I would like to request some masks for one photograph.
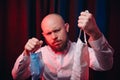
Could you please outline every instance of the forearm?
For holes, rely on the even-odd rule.
[[[112,48],[108,43],[104,36],[102,34],[102,38],[101,36],[97,41],[94,41],[90,42],[92,41],[89,42],[93,50],[93,54],[89,54],[91,55],[91,58],[90,58],[92,62],[91,63],[92,68],[93,67],[97,66],[99,69],[97,70],[107,70],[112,68],[113,62],[113,52],[114,52]],[[95,64],[95,61],[97,61],[97,64]]]
[[[24,56],[23,53],[18,57],[18,59],[16,61],[12,70],[12,73],[13,79],[19,79],[23,80],[29,77],[30,75],[30,71],[29,67],[30,61],[28,56]]]

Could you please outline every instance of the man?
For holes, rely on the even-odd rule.
[[[89,34],[89,41],[90,47],[87,48],[89,57],[84,57],[84,59],[78,57],[78,65],[80,61],[86,62],[85,61],[89,60],[89,61],[82,65],[77,66],[76,70],[77,69],[79,69],[81,70],[77,72],[81,72],[81,74],[74,72],[74,67],[73,69],[74,63],[74,59],[76,59],[77,55],[75,58],[76,48],[78,49],[78,52],[82,52],[77,45],[77,47],[76,46],[77,42],[71,42],[68,37],[67,33],[69,32],[69,24],[64,22],[63,18],[60,15],[56,14],[50,14],[48,15],[42,20],[41,25],[42,33],[48,45],[41,47],[41,46],[43,42],[44,41],[33,38],[29,39],[24,48],[24,50],[22,54],[20,55],[16,61],[16,62],[12,71],[12,75],[14,79],[26,79],[31,76],[30,65],[30,54],[37,54],[37,52],[41,52],[41,54],[44,66],[42,78],[44,80],[76,80],[74,76],[75,75],[77,75],[78,79],[79,80],[88,80],[88,68],[86,67],[89,67],[95,70],[108,70],[112,68],[113,62],[113,50],[109,44],[108,43],[103,34],[99,30],[94,18],[91,13],[90,13],[86,11],[82,11],[80,15],[78,20],[78,24],[79,28],[84,31],[88,36]],[[84,70],[82,70],[83,68],[81,67],[85,66]],[[83,53],[83,57],[85,54]]]

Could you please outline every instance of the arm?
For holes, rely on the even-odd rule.
[[[89,48],[89,52],[90,54],[89,53],[90,59],[90,67],[95,70],[108,70],[112,68],[113,62],[113,52],[114,52],[112,48],[108,43],[104,36],[102,34],[102,38],[101,36],[98,40],[92,41],[89,40],[89,42],[92,48]]]
[[[17,80],[16,79],[24,80],[30,77],[30,69],[29,68],[30,60],[28,56],[24,56],[23,53],[24,55],[24,51],[17,59],[12,70],[12,73],[13,79]]]
[[[39,41],[39,40],[35,38],[30,38],[32,39],[29,39],[25,46],[23,53],[18,57],[16,61],[12,70],[12,75],[14,79],[17,79],[24,80],[28,78],[29,78],[30,74],[31,76],[30,71],[30,66],[29,68],[30,62],[30,53],[32,53],[39,49],[41,47],[42,43],[42,41]]]
[[[89,48],[90,58],[90,67],[96,70],[106,70],[111,68],[113,64],[113,50],[109,44],[108,43],[104,36],[100,31],[96,23],[95,19],[93,15],[87,11],[83,11],[83,13],[82,11],[78,19],[78,27],[82,29],[89,37],[89,42],[92,48]]]

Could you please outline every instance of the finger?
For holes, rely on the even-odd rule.
[[[84,10],[86,11],[83,11],[79,14],[82,16],[89,16],[90,14],[88,10]]]
[[[81,12],[80,15],[83,16],[87,16],[88,13],[85,12]]]
[[[40,42],[39,41],[38,39],[33,37],[32,40],[32,41],[36,42]]]
[[[41,40],[40,41],[39,40],[35,46],[35,48],[31,51],[34,52],[40,48],[41,48],[41,47],[43,43],[43,41]]]
[[[82,24],[81,25],[85,23],[85,20],[78,20],[78,24]]]
[[[40,46],[40,48],[43,43],[43,41],[41,39],[40,41],[34,42],[35,47],[36,46]]]
[[[87,10],[84,11],[87,13],[89,13],[89,11]]]
[[[40,41],[36,38],[32,38],[30,42],[32,45],[36,46],[40,46],[42,44],[42,40]]]
[[[88,21],[87,19],[81,19],[83,20],[79,19],[78,22],[78,26],[81,28],[85,28],[86,25]]]
[[[30,38],[32,39],[29,39],[25,46],[25,49],[28,49],[30,51],[35,48],[36,44],[37,46],[37,41],[40,42],[36,39],[34,38]]]
[[[43,41],[42,40],[39,41],[40,45],[41,47],[43,43]]]
[[[28,44],[25,45],[25,50],[28,50],[26,51],[31,52],[33,48]]]
[[[30,43],[26,45],[25,48],[25,49],[30,52],[34,52],[41,46],[31,44]]]
[[[80,16],[79,15],[78,20],[82,20],[86,19],[85,16]]]
[[[30,43],[29,43],[26,45],[32,49],[35,48],[35,45],[34,45]]]
[[[33,39],[29,39],[27,43],[26,42],[26,46],[28,46],[32,48],[34,48],[37,44]]]
[[[86,28],[85,27],[85,23],[78,23],[78,27],[82,29]]]

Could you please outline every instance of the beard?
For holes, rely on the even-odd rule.
[[[64,41],[63,43],[62,40],[60,44],[56,45],[52,44],[54,45],[48,43],[46,40],[46,42],[52,49],[52,50],[56,52],[60,52],[64,51],[67,47],[68,40]]]

